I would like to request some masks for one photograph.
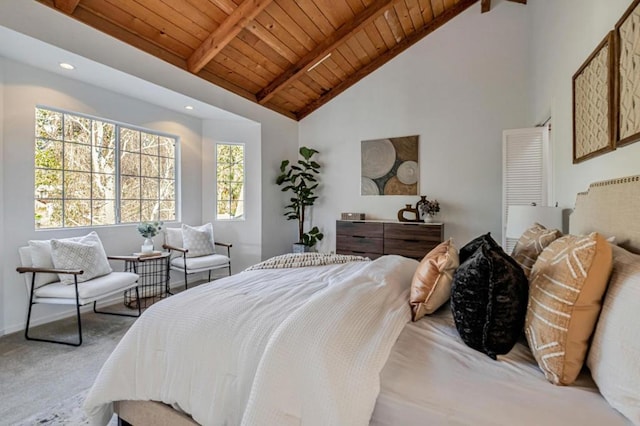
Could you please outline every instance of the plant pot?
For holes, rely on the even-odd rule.
[[[150,238],[146,238],[144,241],[143,245],[141,247],[141,253],[145,254],[152,253],[154,249],[154,247],[153,240]]]
[[[423,219],[425,223],[431,223],[435,221],[435,216],[427,214],[426,213]]]
[[[313,248],[305,245],[301,243],[294,243],[293,246],[293,253],[299,253],[312,252],[313,250]]]

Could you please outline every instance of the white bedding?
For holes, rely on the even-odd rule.
[[[162,301],[148,309],[127,333],[103,367],[84,404],[93,424],[106,424],[112,413],[112,400],[151,400],[164,402],[191,414],[197,422],[207,425],[302,425],[366,425],[369,421],[379,389],[379,374],[397,337],[410,317],[408,294],[411,279],[418,262],[397,256],[386,256],[375,261],[286,270],[267,270],[249,271],[193,289]]]
[[[371,422],[375,426],[386,425],[419,426],[426,425],[557,425],[606,426],[629,425],[628,420],[610,406],[599,393],[588,372],[584,371],[573,386],[554,386],[547,381],[525,344],[519,343],[507,356],[498,356],[498,362],[466,346],[458,335],[448,306],[444,306],[437,313],[407,325],[400,335],[381,374],[381,389]]]

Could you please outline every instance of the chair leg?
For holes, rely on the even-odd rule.
[[[141,314],[141,307],[139,295],[139,290],[138,286],[135,287],[136,297],[136,302],[138,309],[138,313],[137,315],[133,314],[119,313],[115,312],[99,311],[96,309],[97,301],[94,301],[93,306],[93,311],[98,314],[102,314],[118,316],[131,317],[139,317]]]
[[[26,340],[43,342],[60,344],[77,347],[82,344],[82,333],[79,298],[77,284],[77,276],[74,276],[75,280],[76,298],[76,311],[78,330],[78,343],[71,342],[54,340],[50,339],[46,339],[30,337],[29,334],[30,320],[32,311],[32,307],[35,303],[33,301],[33,297],[35,282],[35,274],[34,272],[32,279],[30,297],[30,304],[29,304],[27,321],[25,331],[25,338]]]
[[[208,282],[211,282],[211,270],[209,270],[208,273]]]
[[[185,290],[188,289],[187,272],[185,267],[184,274],[185,286]]]

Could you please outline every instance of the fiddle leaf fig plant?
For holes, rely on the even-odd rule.
[[[299,238],[298,243],[312,248],[319,241],[323,239],[323,235],[316,225],[308,232],[304,232],[305,213],[307,207],[311,207],[318,198],[314,192],[318,186],[317,176],[320,172],[321,165],[313,160],[313,156],[319,153],[317,150],[305,147],[301,147],[299,153],[301,157],[296,163],[290,164],[290,160],[282,160],[280,167],[280,175],[276,178],[276,183],[281,186],[283,192],[291,192],[290,204],[286,205],[284,216],[289,220],[298,220],[298,230]]]

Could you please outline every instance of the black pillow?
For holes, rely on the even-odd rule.
[[[485,243],[492,247],[496,247],[500,245],[491,237],[490,232],[477,237],[469,242],[459,250],[459,260],[460,264],[464,263],[483,243]]]
[[[495,359],[497,355],[508,353],[514,346],[523,330],[528,300],[528,281],[521,267],[503,251],[501,247],[488,241],[482,241],[466,261],[459,266],[454,275],[452,284],[451,307],[456,327],[463,341],[469,346]]]

